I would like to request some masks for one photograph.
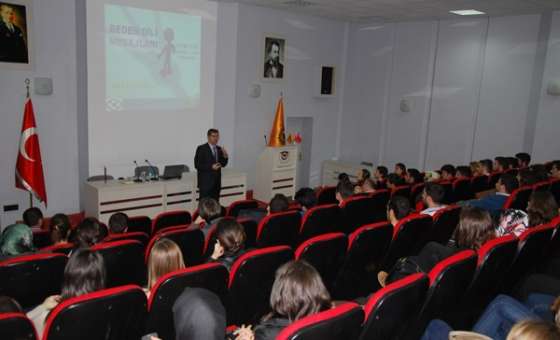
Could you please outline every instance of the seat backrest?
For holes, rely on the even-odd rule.
[[[67,262],[67,258],[64,254],[48,253],[25,255],[8,259],[0,262],[0,291],[0,295],[10,296],[17,301],[24,309],[36,306],[42,303],[46,297],[59,293],[62,285],[64,269]]]
[[[558,203],[559,205],[560,203],[560,179],[554,179],[550,181],[550,190],[553,195]]]
[[[549,191],[550,189],[550,185],[551,185],[550,181],[542,181],[544,182],[539,182],[534,185],[533,186],[533,191]]]
[[[320,274],[327,288],[331,291],[334,284],[334,281],[343,262],[346,254],[347,244],[347,237],[342,233],[330,233],[322,235],[316,236],[302,243],[295,251],[295,258],[298,260],[304,260],[312,265]]]
[[[166,238],[171,240],[177,244],[181,250],[186,267],[189,266],[199,264],[204,261],[203,254],[204,243],[205,241],[203,232],[199,229],[194,229],[182,228],[180,229],[172,229],[158,233],[153,236],[145,250],[144,257],[145,263],[148,263],[150,253],[155,243],[162,238]]]
[[[116,340],[139,339],[142,335],[146,317],[146,296],[140,287],[131,285],[108,289],[83,295],[63,301],[53,309],[46,319],[43,340],[76,339],[92,340],[96,339]]]
[[[479,176],[474,176],[471,180],[471,189],[474,194],[490,189],[489,182],[490,178],[486,175],[477,175]]]
[[[439,262],[429,273],[430,285],[422,308],[416,320],[408,327],[407,334],[407,339],[420,338],[429,321],[433,319],[440,319],[447,320],[452,311],[458,307],[462,300],[466,290],[472,280],[477,264],[477,256],[475,252],[471,250],[465,250],[451,256]]]
[[[344,201],[341,206],[341,227],[343,232],[349,234],[361,226],[372,223],[376,221],[374,213],[375,203],[374,199],[368,196],[354,196],[356,197],[351,197]]]
[[[414,319],[419,311],[426,295],[429,283],[428,278],[425,274],[417,273],[394,282],[379,290],[370,297],[364,306],[365,320],[359,340],[376,339],[397,339],[407,328]]]
[[[144,247],[139,241],[133,240],[124,240],[115,242],[101,243],[92,246],[90,250],[99,252],[103,257],[107,274],[106,287],[114,287],[127,284],[137,284],[142,286],[146,280],[146,272],[143,257]]]
[[[556,232],[554,232],[546,251],[546,257],[549,258],[553,257],[560,256],[560,232],[558,232],[560,227],[560,216],[554,219],[549,223],[550,225],[555,227],[556,228]]]
[[[415,206],[417,200],[422,193],[425,187],[425,183],[416,183],[418,184],[414,184],[411,188],[410,198],[411,206]]]
[[[511,290],[516,283],[526,274],[534,269],[536,264],[540,263],[550,242],[555,226],[551,224],[544,224],[546,225],[537,226],[529,229],[519,236],[519,248],[514,260],[508,273],[507,278],[504,282],[504,289],[507,291]]]
[[[317,194],[317,205],[333,204],[337,204],[336,195],[336,187],[334,186],[326,186],[320,188]]]
[[[432,227],[430,241],[434,241],[444,245],[446,245],[449,240],[452,236],[459,222],[461,208],[460,206],[452,205],[438,211],[432,216],[433,220],[433,225]]]
[[[417,254],[427,242],[432,226],[432,220],[431,216],[422,214],[412,214],[400,220],[398,224],[394,227],[393,239],[385,258],[382,268],[388,271],[399,258],[412,255]]]
[[[346,257],[338,278],[336,282],[334,295],[346,299],[354,299],[369,294],[374,286],[371,281],[371,268],[379,268],[380,265],[390,245],[393,233],[393,228],[391,224],[387,222],[380,222],[372,224],[366,225],[359,228],[348,236],[348,245]]]
[[[339,225],[340,215],[340,208],[335,204],[331,204],[327,205],[317,206],[308,210],[305,214],[302,220],[299,232],[299,237],[300,243],[314,236],[326,233],[338,231],[340,229]]]
[[[2,339],[27,340],[33,340],[37,339],[37,334],[32,321],[27,318],[25,314],[21,313],[0,313],[0,328],[2,335]]]
[[[257,247],[256,246],[256,242],[258,226],[258,222],[254,219],[249,217],[243,217],[241,218],[237,218],[237,222],[241,224],[245,230],[246,236],[245,248],[248,249]]]
[[[495,188],[496,183],[500,180],[499,179],[503,173],[504,172],[500,172],[496,171],[497,172],[492,172],[489,179],[489,189],[491,189]]]
[[[227,208],[226,212],[226,216],[234,217],[238,216],[240,211],[242,210],[257,209],[258,207],[258,201],[254,200],[250,199],[252,200],[242,200],[236,201],[230,204]]]
[[[111,242],[123,240],[136,240],[142,243],[143,246],[146,247],[149,241],[149,235],[143,232],[125,232],[127,233],[112,234],[108,235],[103,241],[104,242]]]
[[[385,189],[380,189],[382,190],[377,190],[369,195],[371,199],[372,209],[371,207],[373,217],[372,218],[374,222],[381,222],[387,220],[387,214],[386,210],[387,208],[387,204],[390,198],[390,194],[389,190]]]
[[[442,201],[443,204],[450,204],[457,201],[456,200],[454,196],[452,181],[444,180],[446,181],[441,181],[437,184],[440,184],[444,189],[444,193],[445,191],[444,197]]]
[[[453,196],[455,201],[459,201],[468,200],[473,198],[473,194],[471,190],[471,179],[469,178],[461,178],[455,180],[452,185],[453,189]]]
[[[533,190],[531,186],[525,186],[517,189],[512,192],[504,204],[503,209],[516,209],[526,211],[529,199],[531,194],[532,194]]]
[[[163,212],[157,215],[152,222],[152,227],[151,234],[153,235],[159,231],[159,230],[167,227],[183,225],[190,224],[192,220],[191,221],[191,216],[189,212],[182,210],[173,211]]]
[[[300,225],[301,225],[301,213],[298,211],[286,211],[288,212],[283,212],[271,214],[263,218],[259,223],[256,236],[256,245],[260,248],[278,245],[293,245],[296,243]]]
[[[143,232],[149,235],[151,234],[151,230],[152,220],[147,216],[133,216],[135,217],[130,217],[128,218],[127,229],[128,232]]]
[[[173,319],[173,305],[186,287],[197,287],[207,289],[218,295],[224,304],[227,296],[227,283],[229,274],[226,268],[218,263],[209,263],[187,268],[169,273],[160,278],[151,290],[151,292],[148,302],[148,317],[146,325],[146,333],[157,333],[159,338],[164,339],[175,339],[175,335]]]
[[[276,270],[283,264],[293,259],[294,255],[290,247],[286,246],[276,246],[265,248],[249,251],[237,258],[231,267],[228,286],[229,288],[228,314],[228,324],[235,324],[237,325],[250,323],[254,325],[270,309],[269,304],[269,299]]]
[[[61,253],[59,254],[69,255],[71,251],[75,248],[75,245],[71,243],[63,242],[65,243],[60,243],[56,244],[40,249],[40,252],[45,253]]]
[[[391,198],[397,196],[401,196],[407,198],[409,198],[411,193],[411,187],[407,185],[402,185],[404,186],[398,186],[394,188],[393,189],[391,192]]]
[[[356,339],[359,335],[364,317],[364,313],[361,307],[355,303],[345,303],[328,310],[311,315],[294,322],[282,330],[275,339],[280,340],[327,340],[350,339]]]
[[[51,235],[49,230],[33,230],[33,243],[34,247],[38,249],[46,247],[52,245]]]

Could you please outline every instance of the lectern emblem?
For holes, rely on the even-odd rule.
[[[288,160],[289,156],[289,151],[283,151],[280,153],[280,157],[282,161],[284,161]]]

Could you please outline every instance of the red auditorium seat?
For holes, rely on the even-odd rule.
[[[494,189],[497,182],[499,181],[500,177],[503,173],[504,172],[493,172],[490,174],[489,183],[489,189]]]
[[[214,293],[225,303],[227,295],[228,273],[227,269],[219,263],[209,263],[191,267],[169,273],[160,278],[151,290],[150,297],[148,301],[148,317],[146,325],[146,333],[157,333],[159,338],[164,339],[175,339],[172,307],[176,300],[182,293],[186,287],[196,287],[208,289]]]
[[[239,200],[241,201],[236,201],[230,204],[226,211],[226,216],[233,217],[237,217],[242,210],[251,210],[256,209],[260,206],[259,205],[257,200]]]
[[[525,186],[517,189],[512,192],[504,204],[503,209],[516,209],[526,211],[529,199],[534,189],[530,186]]]
[[[550,190],[553,195],[558,203],[560,204],[560,179],[554,179],[550,181]]]
[[[246,235],[246,239],[245,248],[247,249],[256,247],[256,241],[258,225],[257,221],[249,217],[245,217],[241,218],[236,219],[243,227],[245,231]]]
[[[335,232],[340,230],[339,222],[340,218],[340,208],[335,204],[316,206],[308,210],[303,217],[299,233],[299,243],[300,243],[314,236],[315,236],[331,232]]]
[[[411,194],[411,187],[407,185],[402,185],[404,186],[398,186],[392,189],[390,197],[392,198],[396,196],[401,196],[407,198],[409,198]]]
[[[203,262],[204,236],[203,232],[199,229],[194,229],[182,228],[180,229],[176,229],[164,230],[153,236],[145,250],[144,257],[145,262],[148,263],[149,256],[154,244],[160,239],[165,238],[172,240],[178,245],[181,250],[183,257],[186,266],[195,265]]]
[[[373,193],[368,196],[373,199],[372,204],[373,208],[372,209],[372,218],[374,222],[381,222],[387,220],[387,213],[386,211],[388,202],[390,197],[390,193],[386,188],[381,190],[377,190]]]
[[[63,242],[65,243],[60,243],[43,248],[39,250],[40,252],[45,253],[58,253],[66,255],[69,255],[72,250],[74,249],[75,245],[71,243]]]
[[[359,338],[360,340],[379,339],[398,339],[404,332],[418,314],[426,295],[429,283],[428,278],[425,274],[417,273],[394,282],[381,289],[368,298],[368,302],[364,305],[365,319],[362,332]]]
[[[550,181],[543,181],[545,182],[540,182],[533,185],[533,191],[549,191],[550,189]]]
[[[338,203],[336,197],[336,187],[334,186],[325,186],[320,188],[317,194],[317,204],[320,205],[332,204],[336,204]]]
[[[158,232],[158,231],[167,227],[177,226],[182,225],[186,225],[191,223],[191,216],[189,212],[181,210],[176,210],[178,211],[174,211],[162,212],[156,216],[152,223],[151,235],[153,235]]]
[[[144,247],[139,241],[131,240],[123,240],[119,241],[95,244],[90,250],[99,252],[103,257],[107,274],[106,287],[114,287],[127,284],[135,284],[142,285],[146,280],[146,273],[143,258]]]
[[[128,219],[127,230],[129,232],[143,232],[149,235],[151,235],[151,231],[152,221],[148,216],[136,216],[134,217],[129,217]]]
[[[27,318],[25,314],[21,313],[0,313],[0,328],[3,339],[28,340],[33,340],[38,339],[36,331],[32,322]]]
[[[471,178],[461,178],[453,181],[452,185],[453,191],[453,198],[455,202],[468,200],[473,198],[473,193],[471,189]]]
[[[282,330],[275,339],[280,340],[325,340],[356,339],[359,335],[364,317],[364,313],[361,307],[355,303],[344,303],[333,308],[301,319],[291,324]]]
[[[417,254],[427,242],[432,226],[432,220],[431,216],[422,214],[412,214],[400,220],[394,229],[392,242],[386,255],[382,269],[388,271],[399,258]]]
[[[343,233],[329,233],[322,235],[316,236],[307,240],[298,247],[295,252],[295,256],[296,260],[304,260],[312,265],[320,274],[327,289],[331,292],[336,277],[345,257],[348,243],[347,238]]]
[[[465,250],[451,256],[446,259],[441,261],[432,269],[428,275],[430,283],[426,297],[418,316],[409,326],[406,333],[406,339],[419,339],[430,321],[434,319],[450,320],[448,317],[457,306],[461,303],[464,294],[471,282],[477,265],[477,256],[475,252],[471,250]]]
[[[301,213],[298,211],[290,211],[286,212],[275,213],[267,216],[262,219],[259,224],[256,236],[256,245],[260,248],[278,245],[293,245],[296,243],[301,222]]]
[[[229,294],[228,305],[226,309],[228,313],[228,324],[236,325],[247,324],[256,324],[270,309],[269,298],[276,271],[281,265],[293,259],[294,255],[290,247],[286,246],[277,246],[249,251],[237,258],[231,267],[228,286],[229,290]]]
[[[551,240],[546,250],[545,256],[546,260],[554,257],[560,256],[560,232],[558,232],[560,227],[560,217],[557,217],[551,221],[550,224],[556,228],[556,232],[554,232]]]
[[[92,340],[135,340],[140,339],[143,333],[147,313],[146,308],[147,303],[145,294],[139,286],[128,285],[91,293],[66,300],[53,309],[46,319],[43,340],[65,340],[69,339]]]
[[[362,296],[368,295],[375,288],[377,280],[377,271],[390,245],[393,233],[393,228],[391,224],[387,222],[379,222],[361,227],[348,236],[349,239],[346,257],[335,286],[334,294],[337,299],[345,299],[350,300]]]
[[[440,210],[436,212],[433,217],[433,225],[431,231],[431,235],[429,240],[437,242],[443,245],[446,245],[453,234],[459,222],[460,217],[461,207],[460,206],[452,205]]]
[[[143,246],[146,247],[148,243],[150,238],[149,235],[143,232],[125,232],[127,233],[112,234],[108,235],[103,241],[104,242],[110,242],[124,240],[136,240],[142,243]]]
[[[375,200],[368,196],[354,196],[356,197],[351,197],[344,201],[341,206],[341,228],[344,233],[349,234],[358,228],[364,225],[376,222],[374,213],[375,205]]]
[[[485,175],[480,175],[478,176],[474,176],[471,180],[471,189],[474,195],[475,194],[484,191],[489,190],[490,188],[489,182],[490,180],[489,176]]]
[[[33,244],[36,249],[39,249],[52,245],[52,242],[49,230],[34,230],[32,231],[33,235]]]
[[[46,253],[25,255],[8,259],[0,262],[0,295],[9,296],[16,300],[24,309],[34,307],[42,303],[49,295],[59,294],[62,285],[64,269],[68,258],[64,254]]]
[[[416,183],[418,184],[414,184],[411,188],[411,192],[410,197],[411,206],[415,206],[418,199],[421,199],[421,195],[425,187],[425,183]]]
[[[444,189],[444,193],[445,191],[444,197],[442,201],[442,203],[446,204],[450,204],[456,202],[453,192],[453,186],[452,182],[448,181],[441,181],[437,183],[440,184]]]
[[[518,239],[511,235],[507,235],[487,242],[477,251],[478,257],[478,264],[472,281],[464,296],[463,301],[459,307],[455,309],[455,313],[452,317],[452,325],[454,329],[471,329],[473,324],[489,302],[493,299],[497,291],[510,268],[517,251]]]

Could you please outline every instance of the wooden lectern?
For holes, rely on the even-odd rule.
[[[254,192],[254,198],[268,203],[275,194],[281,193],[290,198],[294,197],[296,188],[297,160],[298,149],[296,145],[290,145],[281,147],[266,147],[257,160],[256,175],[256,184]]]

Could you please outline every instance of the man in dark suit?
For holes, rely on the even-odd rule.
[[[272,41],[267,50],[267,56],[266,61],[264,67],[264,78],[283,78],[283,66],[280,60],[280,45],[277,41]]]
[[[226,166],[228,162],[228,154],[225,148],[218,146],[217,144],[219,140],[219,131],[215,129],[210,129],[207,133],[208,142],[197,147],[194,161],[197,172],[198,187],[200,192],[200,199],[206,197],[210,197],[219,202],[220,191],[221,187],[221,168]]]
[[[0,61],[7,62],[28,63],[28,54],[23,32],[20,27],[15,25],[15,16],[14,9],[10,6],[6,4],[0,4]]]

